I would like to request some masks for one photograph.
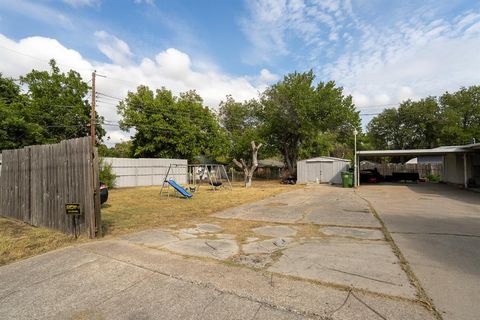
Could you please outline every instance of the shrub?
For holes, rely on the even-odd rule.
[[[109,189],[115,187],[116,181],[117,176],[113,173],[112,169],[112,165],[108,163],[105,163],[101,158],[99,165],[100,168],[99,173],[99,180],[107,185]]]
[[[427,175],[427,177],[428,181],[433,182],[440,182],[441,180],[441,179],[440,175],[432,174],[431,174]]]

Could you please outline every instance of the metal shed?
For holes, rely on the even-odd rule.
[[[348,170],[350,165],[350,160],[331,157],[318,157],[316,158],[302,160],[297,162],[297,183],[319,182],[324,183],[341,184],[342,181],[341,176],[341,172],[344,172]]]

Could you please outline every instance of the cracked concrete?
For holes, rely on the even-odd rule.
[[[247,254],[262,253],[272,253],[279,250],[285,249],[292,246],[296,244],[291,238],[274,238],[270,239],[261,241],[251,242],[242,246],[243,252]]]
[[[151,229],[153,230],[148,230],[123,236],[120,238],[134,243],[135,243],[153,247],[162,246],[166,244],[172,242],[177,241],[180,239],[168,231],[156,229]]]
[[[94,242],[77,247],[53,252],[22,261],[0,268],[0,280],[5,291],[12,293],[0,301],[0,314],[7,319],[59,319],[84,317],[95,319],[132,319],[151,318],[174,319],[250,319],[257,313],[258,319],[324,319],[340,306],[349,292],[331,287],[238,267],[192,259],[123,241],[111,240]],[[432,319],[425,308],[407,301],[397,300],[356,292],[371,308],[391,319]],[[372,319],[372,311],[364,305],[350,302],[332,315],[331,319]],[[47,275],[42,274],[43,267],[53,260],[62,265],[67,272],[59,274],[52,272]],[[17,288],[17,282],[11,280],[19,278],[24,282],[24,286]],[[37,284],[37,276],[43,276],[45,281]],[[355,317],[345,316],[353,313]]]
[[[329,238],[321,240],[312,241],[284,250],[278,262],[275,263],[267,270],[304,278],[339,284],[349,287],[359,288],[370,291],[393,296],[403,297],[409,299],[415,299],[416,290],[410,284],[407,276],[401,268],[389,245],[385,242],[371,241],[356,241],[352,239],[337,239]]]
[[[347,227],[321,227],[320,230],[323,234],[332,236],[349,237],[360,239],[371,240],[384,240],[385,238],[381,230],[373,229],[367,229]]]
[[[252,229],[253,232],[258,235],[268,236],[275,237],[287,237],[296,235],[297,232],[298,231],[288,226],[262,226],[264,227],[260,227]]]
[[[313,186],[305,190],[298,190],[278,195],[277,196],[250,204],[246,204],[236,208],[228,209],[214,215],[221,218],[261,221],[268,221],[287,224],[302,223],[310,223],[324,225],[362,227],[375,227],[379,228],[380,224],[370,212],[367,203],[353,193],[353,191],[346,191],[341,188],[329,186]],[[288,203],[287,206],[274,207],[269,204],[274,203]]]
[[[204,224],[199,224],[194,228],[181,229],[180,231],[181,233],[194,235],[208,233],[219,233],[223,231],[223,228],[215,224],[211,224],[203,223]]]
[[[239,249],[236,240],[224,239],[213,240],[211,239],[203,239],[189,239],[170,243],[164,246],[166,249],[182,254],[201,257],[206,257],[216,259],[226,259],[238,253]]]
[[[370,201],[385,224],[396,244],[402,252],[416,276],[442,317],[447,320],[464,320],[480,318],[480,306],[479,302],[480,290],[480,195],[475,193],[440,184],[416,184],[414,185],[370,185],[361,187],[357,192]]]
[[[0,314],[19,319],[62,319],[67,318],[130,319],[134,318],[191,319],[378,319],[433,319],[433,315],[416,300],[415,290],[379,229],[380,224],[368,209],[368,205],[350,190],[324,186],[315,186],[281,195],[219,213],[203,223],[193,222],[197,227],[180,229],[172,224],[171,229],[149,230],[124,236],[119,240],[98,241],[49,253],[0,268]],[[235,233],[222,219],[242,219],[258,221],[247,235]]]

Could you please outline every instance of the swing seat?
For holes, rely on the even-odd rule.
[[[217,187],[222,186],[223,183],[221,182],[210,182],[208,183],[214,187]]]

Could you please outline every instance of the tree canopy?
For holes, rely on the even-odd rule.
[[[132,152],[134,157],[184,158],[192,161],[200,155],[216,158],[223,155],[227,146],[226,134],[219,125],[214,113],[204,106],[202,98],[194,91],[189,91],[174,97],[171,91],[164,88],[158,89],[154,92],[146,86],[139,86],[136,92],[129,92],[126,99],[120,102],[117,109],[123,118],[119,124],[122,130],[136,129],[132,141]]]
[[[279,82],[266,89],[260,98],[259,118],[262,124],[262,134],[265,140],[282,155],[290,173],[294,175],[296,163],[300,156],[327,151],[332,142],[334,136],[337,143],[347,143],[353,136],[353,129],[360,130],[360,117],[353,104],[351,96],[344,96],[342,87],[337,87],[334,81],[314,83],[315,76],[312,71],[303,73],[292,73],[287,75]]]
[[[402,102],[397,109],[393,108],[386,109],[372,120],[368,125],[368,135],[374,147],[381,149],[399,149],[432,148],[442,145],[454,145],[470,143],[474,139],[480,139],[480,86],[474,86],[467,88],[462,88],[458,91],[453,93],[447,92],[440,97],[429,97],[415,101],[409,100]]]
[[[228,96],[221,102],[218,115],[205,106],[201,97],[193,90],[176,95],[164,88],[154,90],[141,85],[118,104],[117,109],[122,118],[119,125],[122,130],[133,130],[133,139],[110,148],[103,145],[99,146],[100,153],[105,156],[184,158],[194,162],[199,155],[224,162],[236,159],[252,160],[252,142],[263,145],[257,157],[262,158],[282,156],[290,173],[294,176],[297,159],[326,155],[348,158],[352,156],[354,128],[360,132],[358,138],[371,147],[383,149],[431,148],[443,145],[465,144],[480,139],[480,86],[473,86],[437,97],[427,97],[418,101],[408,100],[401,103],[398,108],[385,109],[369,123],[367,135],[362,134],[359,113],[352,102],[351,96],[344,95],[343,90],[332,81],[316,81],[313,71],[300,73],[296,72],[285,75],[282,80],[266,88],[257,99],[239,102]],[[54,143],[66,139],[89,135],[90,105],[88,100],[89,86],[76,71],[61,72],[54,60],[50,60],[50,71],[33,70],[16,80],[0,76],[0,149],[17,148],[34,144]],[[97,116],[97,139],[101,140],[105,133],[102,127],[103,118]]]
[[[37,144],[54,143],[67,139],[85,136],[89,134],[90,112],[90,105],[87,99],[89,88],[78,73],[72,70],[67,73],[61,73],[54,60],[50,60],[51,72],[33,70],[20,78],[20,86],[13,79],[5,78],[0,74],[0,149],[18,148],[28,145]],[[99,140],[106,133],[102,127],[102,118],[99,117],[96,134]]]
[[[252,151],[251,142],[253,141],[265,144],[265,140],[260,131],[260,122],[258,117],[259,103],[253,99],[249,101],[241,102],[235,101],[232,96],[227,96],[225,101],[220,102],[219,117],[220,125],[224,128],[227,134],[228,143],[227,157],[229,161],[235,159],[239,160],[243,158],[246,163],[250,165],[252,157],[251,155]],[[275,152],[266,148],[262,148],[262,152],[258,156],[260,159],[275,155]]]
[[[473,138],[480,142],[480,86],[473,86],[466,88],[464,87],[453,93],[445,92],[439,99],[441,132],[440,130],[440,141],[445,144],[463,144],[472,142]]]
[[[124,158],[128,158],[132,157],[132,141],[128,140],[130,141],[119,142],[121,143],[116,143],[113,147],[109,147],[104,144],[102,144],[98,145],[98,151],[100,156],[103,157],[111,157]]]

